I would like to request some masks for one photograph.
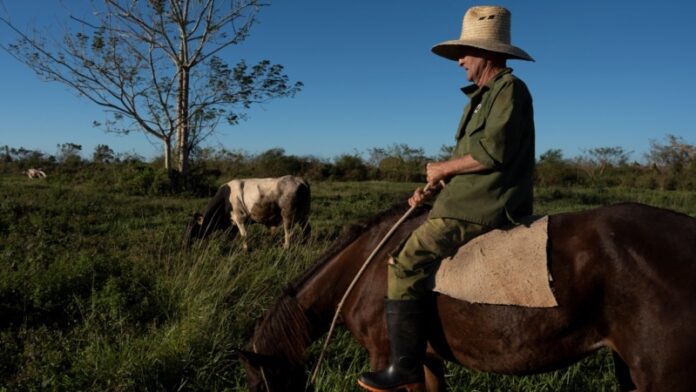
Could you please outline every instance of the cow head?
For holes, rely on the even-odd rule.
[[[225,210],[224,205],[217,208],[207,210],[205,213],[195,212],[188,220],[184,237],[184,246],[189,246],[197,239],[203,239],[209,236],[215,231],[219,230],[222,231],[230,229],[232,225],[229,217],[229,213]],[[233,237],[237,232],[233,226],[230,233]]]
[[[202,238],[203,234],[204,215],[199,212],[195,212],[188,220],[184,238],[185,245],[190,245],[194,239]]]

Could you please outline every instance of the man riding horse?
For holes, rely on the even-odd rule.
[[[473,238],[493,229],[515,222],[518,218],[532,214],[534,153],[534,127],[532,98],[524,82],[514,76],[506,64],[507,59],[534,60],[525,51],[510,44],[510,12],[505,8],[490,6],[471,7],[464,16],[460,39],[443,42],[431,48],[435,54],[455,61],[466,70],[468,80],[473,84],[461,90],[470,98],[456,132],[456,146],[451,160],[429,163],[426,168],[428,189],[417,188],[408,201],[411,206],[420,204],[441,188],[441,180],[446,183],[435,200],[428,219],[419,227],[393,252],[388,269],[388,286],[385,306],[391,353],[389,366],[383,370],[362,375],[357,383],[369,391],[386,391],[422,388],[424,381],[423,363],[426,349],[425,315],[429,290],[426,283],[443,258],[453,255],[459,247]]]

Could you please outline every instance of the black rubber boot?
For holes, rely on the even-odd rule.
[[[387,327],[390,343],[390,366],[378,372],[371,372],[364,374],[359,378],[358,385],[372,392],[401,390],[414,391],[423,389],[424,379],[423,363],[426,349],[425,316],[424,302],[419,300],[391,300],[387,299],[385,303]]]

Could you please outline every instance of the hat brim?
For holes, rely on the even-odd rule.
[[[488,41],[464,40],[452,40],[443,42],[432,47],[432,52],[440,56],[457,62],[466,52],[467,48],[476,48],[507,55],[511,59],[516,59],[530,61],[536,61],[527,53],[518,47],[501,43]]]

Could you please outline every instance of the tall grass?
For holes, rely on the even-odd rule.
[[[283,289],[315,261],[348,224],[360,222],[406,197],[416,184],[373,182],[312,184],[312,236],[308,243],[282,250],[282,233],[269,234],[265,228],[253,225],[250,230],[251,253],[242,250],[240,242],[220,233],[185,250],[180,241],[187,216],[207,202],[200,198],[147,198],[110,193],[90,186],[70,187],[48,181],[36,182],[4,177],[0,203],[0,391],[129,391],[133,390],[234,391],[246,389],[244,374],[234,350],[245,346],[259,317],[271,306]],[[514,377],[472,372],[454,365],[447,366],[447,382],[453,391],[616,391],[610,355],[604,350],[567,369],[530,377]],[[550,188],[537,191],[537,213],[553,213],[630,200],[639,201],[696,215],[696,193],[621,189],[584,189]],[[342,329],[334,335],[317,382],[317,391],[356,391],[355,378],[368,367],[366,352]],[[311,371],[320,350],[320,340],[310,347],[307,354],[307,372]]]

